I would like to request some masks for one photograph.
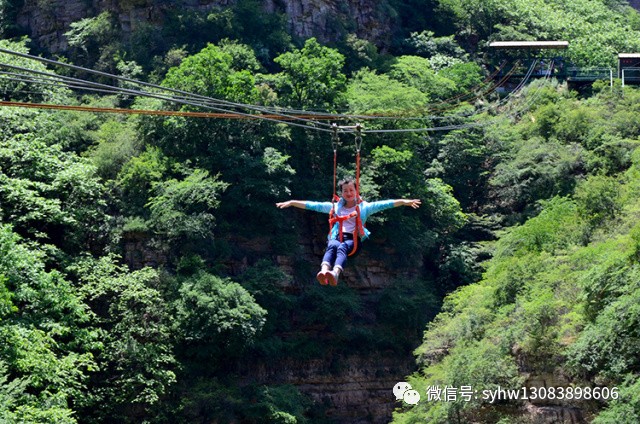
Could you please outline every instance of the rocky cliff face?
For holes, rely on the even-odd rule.
[[[403,357],[377,355],[366,358],[359,356],[332,356],[305,361],[281,363],[277,366],[253,363],[243,370],[245,383],[270,384],[293,384],[316,404],[327,406],[326,416],[339,423],[360,424],[385,424],[391,421],[392,410],[400,405],[393,394],[393,387],[407,375],[411,373],[415,365],[414,359],[409,355]]]
[[[342,356],[329,353],[324,356],[305,361],[270,363],[246,363],[242,371],[247,383],[268,384],[293,384],[317,404],[326,406],[326,415],[338,423],[361,424],[384,424],[390,421],[394,408],[401,406],[395,401],[392,389],[397,382],[402,381],[415,370],[415,360],[409,351],[403,356],[385,352],[372,351],[365,355]],[[271,255],[280,268],[290,275],[294,275],[295,262],[304,261],[313,271],[302,281],[291,281],[291,286],[282,288],[289,291],[300,285],[318,284],[314,278],[326,246],[324,237],[316,234],[324,235],[326,223],[316,216],[302,216],[296,227],[310,232],[310,234],[301,234],[298,240],[302,253],[296,258],[278,255],[269,250],[269,243],[258,240],[235,240],[233,244],[249,254],[229,265],[238,273],[249,265],[248,256]],[[422,266],[418,263],[403,269],[391,269],[383,262],[371,258],[370,252],[381,247],[375,244],[376,240],[369,240],[357,258],[350,261],[340,282],[357,291],[366,305],[372,295],[390,286],[394,280],[403,277],[409,279],[418,277]],[[328,353],[331,346],[327,346]]]
[[[549,399],[526,400],[517,411],[518,415],[525,418],[528,422],[538,424],[579,424],[586,423],[591,421],[596,402]],[[523,387],[527,387],[530,393],[534,387],[537,393],[546,393],[545,389],[562,387],[563,388],[571,387],[571,381],[563,373],[563,369],[558,369],[553,372],[534,374],[522,372],[526,379]]]
[[[393,394],[393,386],[415,370],[415,361],[410,351],[402,355],[391,352],[371,351],[364,355],[343,355],[334,353],[330,341],[320,357],[304,360],[259,361],[251,358],[239,365],[238,374],[242,376],[241,384],[294,385],[315,403],[324,407],[328,418],[337,423],[362,424],[381,424],[390,422],[394,408],[399,407]],[[303,213],[294,214],[295,226],[299,231],[298,236],[299,254],[294,257],[279,254],[273,250],[269,239],[232,237],[227,240],[238,254],[225,264],[230,275],[240,275],[259,258],[269,258],[288,274],[293,276],[298,274],[298,278],[283,283],[282,290],[299,293],[301,287],[316,285],[315,273],[319,266],[325,247],[326,215]],[[373,310],[371,299],[399,278],[417,278],[421,271],[421,263],[416,263],[402,269],[390,269],[388,265],[371,257],[371,252],[381,248],[382,241],[373,237],[365,246],[356,259],[351,259],[340,282],[356,290],[362,298],[366,310]],[[166,257],[149,243],[149,238],[141,233],[130,233],[124,236],[124,259],[132,268],[155,267],[165,264]],[[296,264],[304,263],[311,270],[301,275],[295,272]],[[321,337],[315,329],[301,328],[296,331],[310,334],[314,337]],[[376,325],[372,315],[368,325]]]
[[[164,0],[25,0],[24,5],[18,16],[18,24],[28,32],[31,38],[53,53],[67,50],[68,44],[63,34],[70,29],[69,25],[84,18],[96,16],[107,9],[115,14],[124,37],[142,23],[162,25],[168,15],[168,11],[177,9],[206,12],[217,7],[226,7],[234,4],[236,0],[182,0],[174,3]],[[383,2],[371,0],[358,0],[347,2],[332,0],[263,0],[262,5],[265,12],[277,12],[286,14],[291,33],[302,38],[316,37],[322,41],[332,41],[349,32],[382,45],[387,43],[394,23]]]

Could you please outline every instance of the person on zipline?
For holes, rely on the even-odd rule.
[[[337,216],[328,237],[328,245],[321,264],[321,269],[317,275],[317,279],[321,285],[330,284],[336,286],[340,275],[343,271],[348,257],[357,245],[357,240],[354,240],[354,235],[364,241],[371,233],[363,226],[369,216],[380,211],[400,206],[410,206],[415,209],[419,208],[421,199],[401,199],[376,201],[371,203],[363,201],[357,203],[357,192],[356,181],[350,177],[340,181],[338,185],[341,189],[341,198],[337,203],[290,200],[285,202],[275,203],[277,207],[283,209],[291,206]],[[356,211],[358,206],[360,214],[359,220]],[[330,214],[333,209],[334,214]]]

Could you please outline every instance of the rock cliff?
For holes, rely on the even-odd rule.
[[[361,356],[332,356],[305,361],[295,362],[287,361],[276,366],[254,363],[243,370],[245,383],[272,384],[293,384],[316,404],[326,406],[326,416],[338,423],[361,424],[385,424],[390,422],[393,409],[401,405],[396,401],[392,390],[396,383],[403,381],[405,376],[411,373],[414,367],[414,360],[409,354],[403,357],[378,355],[365,358]]]
[[[64,33],[69,30],[70,24],[84,18],[96,16],[106,10],[113,12],[124,37],[142,23],[162,25],[173,9],[206,12],[217,7],[231,6],[237,0],[182,0],[175,2],[159,0],[26,0],[18,15],[18,24],[41,46],[54,53],[67,50],[68,45]],[[278,12],[286,15],[291,33],[302,38],[316,37],[324,42],[336,40],[347,32],[354,33],[379,45],[384,45],[388,43],[394,23],[392,10],[383,2],[368,0],[356,0],[348,2],[342,2],[335,0],[263,0],[262,5],[265,12]]]
[[[251,357],[240,364],[237,373],[242,376],[241,384],[294,385],[317,405],[325,407],[326,417],[337,423],[360,424],[381,424],[390,422],[393,409],[401,405],[395,401],[392,389],[397,382],[401,381],[415,370],[415,361],[410,351],[400,354],[392,352],[372,351],[366,354],[346,355],[333,352],[331,342],[327,342],[326,350],[319,357],[303,360],[262,361]],[[282,289],[289,292],[299,292],[301,287],[316,285],[315,274],[326,246],[324,236],[326,228],[325,215],[294,213],[295,227],[299,230],[297,241],[300,251],[295,257],[274,253],[269,239],[256,237],[251,239],[234,236],[227,239],[237,253],[226,265],[227,272],[232,275],[240,275],[259,258],[269,258],[290,276],[298,276],[283,284]],[[373,310],[376,295],[399,278],[411,279],[420,276],[421,264],[416,263],[402,269],[390,269],[389,265],[371,257],[371,252],[379,248],[382,241],[374,237],[366,245],[357,258],[350,261],[340,284],[346,284],[360,295],[366,310]],[[133,269],[147,266],[156,267],[165,264],[166,257],[149,243],[149,238],[141,233],[127,233],[123,239],[125,260]],[[294,329],[316,338],[323,336],[311,328]],[[294,269],[298,263],[304,263],[309,270],[302,275]],[[367,326],[376,326],[374,314],[370,314]],[[416,338],[415,347],[420,343]],[[327,291],[334,288],[327,286]]]

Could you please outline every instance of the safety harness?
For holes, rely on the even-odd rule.
[[[332,146],[334,155],[333,166],[333,188],[332,207],[329,216],[329,236],[335,224],[338,223],[338,238],[341,243],[343,242],[343,223],[349,219],[355,217],[356,221],[356,225],[353,234],[354,246],[349,256],[354,255],[358,248],[358,241],[360,237],[364,237],[365,233],[365,228],[362,222],[360,212],[360,204],[362,200],[359,193],[360,181],[360,153],[362,141],[361,131],[362,127],[359,123],[354,127],[356,135],[355,137],[356,159],[356,209],[348,215],[338,216],[336,209],[336,202],[339,202],[340,198],[336,193],[337,159],[337,151],[339,144],[338,129],[340,128],[335,124],[333,124]]]

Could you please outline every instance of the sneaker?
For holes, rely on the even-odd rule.
[[[328,285],[327,276],[326,274],[330,271],[321,271],[319,272],[318,272],[316,277],[318,281],[321,285]]]
[[[336,272],[332,271],[327,271],[326,274],[326,281],[332,286],[337,286],[338,280],[338,275]]]

